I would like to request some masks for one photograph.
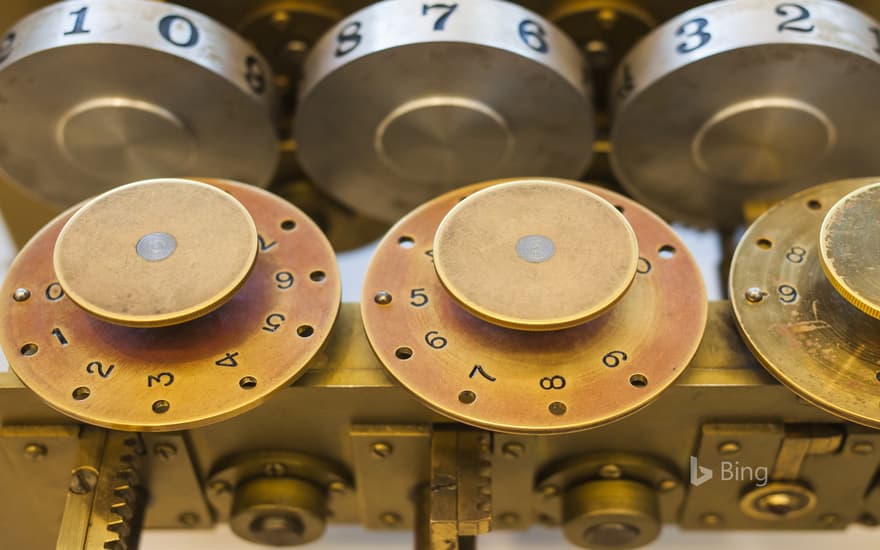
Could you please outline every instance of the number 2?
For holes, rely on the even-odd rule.
[[[444,31],[446,22],[452,14],[457,8],[459,4],[434,4],[432,5],[424,4],[422,8],[422,15],[427,17],[429,10],[436,9],[446,10],[435,22],[433,26],[433,30],[438,31]]]
[[[705,31],[709,23],[707,19],[702,17],[698,17],[683,23],[676,32],[676,36],[682,36],[688,39],[696,37],[700,40],[693,45],[689,45],[690,39],[677,45],[676,49],[678,53],[690,53],[706,45],[711,39],[711,34]]]
[[[815,30],[815,26],[811,24],[808,26],[796,26],[795,23],[810,19],[810,13],[807,8],[795,3],[784,3],[778,5],[775,10],[776,14],[785,17],[790,16],[789,8],[793,9],[798,15],[791,19],[782,22],[777,28],[779,32],[790,31],[805,33],[811,32]]]

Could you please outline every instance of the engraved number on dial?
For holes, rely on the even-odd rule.
[[[480,375],[487,380],[491,382],[496,382],[497,378],[491,375],[486,371],[482,365],[474,365],[474,366],[469,375],[469,378],[473,379],[476,375]]]
[[[786,284],[778,286],[778,295],[781,302],[785,304],[791,304],[797,301],[798,295],[796,288],[794,286]]]
[[[98,361],[93,361],[88,363],[86,367],[87,374],[96,374],[101,377],[105,379],[109,377],[115,368],[115,365],[111,364],[105,366],[102,362]]]
[[[775,10],[776,14],[785,17],[792,17],[779,24],[777,28],[779,32],[788,31],[807,33],[815,31],[815,25],[800,22],[808,21],[810,17],[810,13],[808,9],[798,4],[792,3],[784,3],[778,5]]]
[[[697,17],[682,24],[676,32],[676,36],[686,37],[685,41],[678,44],[676,49],[678,53],[684,54],[696,51],[710,42],[712,35],[705,30],[709,24],[708,19],[701,17]]]
[[[628,356],[625,352],[618,350],[614,350],[604,355],[602,359],[602,363],[607,367],[612,368],[619,366],[622,362],[626,362],[628,360]]]
[[[16,38],[17,34],[13,31],[8,33],[3,39],[0,43],[0,63],[2,63],[11,55]]]
[[[446,347],[448,343],[448,341],[445,337],[441,336],[439,332],[435,330],[433,330],[426,333],[424,338],[426,343],[433,349],[442,349]]]
[[[340,31],[337,37],[338,46],[335,52],[335,57],[342,57],[354,51],[360,44],[362,40],[362,36],[360,33],[362,25],[360,21],[354,21],[344,26]]]
[[[263,253],[268,251],[277,246],[277,241],[267,241],[262,235],[258,235],[259,252]]]
[[[806,256],[807,252],[803,247],[797,246],[793,246],[785,255],[786,260],[792,263],[799,264],[803,263]]]
[[[64,297],[64,291],[61,286],[58,282],[52,282],[46,289],[45,294],[46,298],[50,301],[56,302],[60,300]]]
[[[238,362],[237,358],[240,354],[237,352],[227,352],[224,357],[216,361],[215,360],[215,365],[225,367],[237,367],[239,363]]]
[[[546,31],[540,24],[533,20],[529,19],[525,19],[520,23],[518,28],[520,37],[527,46],[537,52],[545,54],[549,52],[549,46],[546,39]]]
[[[284,290],[288,290],[293,286],[294,282],[294,278],[293,274],[287,271],[277,272],[274,278],[275,279],[277,288]]]
[[[430,11],[435,10],[442,11],[441,15],[435,20],[433,27],[433,31],[441,31],[445,30],[445,26],[447,21],[458,7],[458,3],[454,4],[424,4],[422,8],[422,16],[428,16]]]
[[[880,54],[880,28],[876,27],[872,27],[870,30],[874,36],[875,44],[874,51]],[[0,59],[0,62],[2,62],[2,59]]]
[[[553,376],[541,378],[539,384],[542,390],[560,390],[565,388],[566,384],[566,380],[563,376],[559,375],[553,375]]]
[[[52,330],[51,334],[55,337],[62,346],[66,346],[70,343],[64,334],[63,334],[62,330],[56,327]]]
[[[147,378],[147,383],[148,387],[161,386],[166,387],[172,385],[175,379],[173,374],[169,372],[162,372],[156,375],[149,375]]]
[[[171,14],[160,19],[158,27],[161,36],[170,43],[179,47],[187,48],[195,46],[199,40],[199,31],[193,22],[181,15]],[[175,24],[178,22],[183,24]],[[185,31],[182,27],[186,27]]]
[[[262,328],[262,330],[267,332],[274,333],[279,330],[286,320],[285,316],[279,313],[272,313],[265,319],[265,324]]]
[[[424,307],[429,303],[429,299],[427,295],[424,288],[416,288],[411,290],[411,299],[410,304],[414,307]]]
[[[66,36],[77,34],[86,34],[92,32],[89,30],[84,28],[86,15],[88,11],[88,6],[80,8],[79,10],[71,11],[69,15],[76,17],[72,29],[63,33]]]

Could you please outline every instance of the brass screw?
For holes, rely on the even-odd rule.
[[[868,455],[874,452],[874,447],[872,443],[867,441],[861,441],[853,444],[851,448],[853,453],[860,455]]]
[[[36,462],[44,458],[47,454],[47,449],[44,445],[37,443],[28,443],[24,448],[24,455],[32,461]]]
[[[544,498],[551,498],[559,495],[560,491],[559,487],[555,485],[546,485],[540,488],[541,493]]]
[[[208,487],[211,492],[218,496],[226,494],[231,492],[232,488],[230,484],[223,480],[215,480],[210,482]]]
[[[186,527],[193,527],[197,525],[200,521],[198,514],[191,512],[184,512],[179,515],[177,519],[180,524]]]
[[[301,54],[306,52],[309,48],[309,43],[303,40],[292,40],[287,43],[286,48],[289,52],[297,54]]]
[[[832,513],[827,513],[819,516],[819,523],[823,526],[830,527],[837,523],[840,518],[838,514]]]
[[[13,299],[17,302],[23,302],[29,299],[32,293],[27,289],[23,288],[19,288],[14,291],[13,295]]]
[[[616,22],[618,18],[617,14],[614,10],[606,8],[598,11],[597,16],[597,20],[604,30],[608,30],[612,28]]]
[[[271,22],[277,29],[282,30],[286,29],[289,24],[291,19],[290,15],[287,11],[281,10],[277,10],[271,14]]]
[[[377,304],[384,305],[390,304],[392,300],[392,296],[389,292],[385,291],[380,291],[375,295],[374,300]]]
[[[667,492],[672,490],[678,487],[678,482],[673,479],[663,479],[659,484],[659,489],[663,492]]]
[[[392,512],[384,512],[380,517],[380,521],[389,528],[397,526],[402,520],[401,516],[399,514]]]
[[[153,447],[153,454],[159,458],[164,461],[170,461],[177,453],[177,448],[173,444],[166,442],[158,443]]]
[[[377,458],[383,459],[388,457],[393,453],[393,449],[392,445],[386,442],[376,442],[372,444],[371,449],[372,455]]]
[[[619,479],[622,475],[622,470],[618,465],[614,464],[606,464],[599,469],[599,473],[600,477],[607,479]]]
[[[338,481],[333,481],[328,484],[328,490],[333,493],[337,493],[338,494],[346,492],[346,487],[344,482],[337,480]]]
[[[756,287],[753,287],[746,290],[745,295],[746,300],[752,303],[757,303],[762,301],[765,295],[765,294],[761,289]]]
[[[741,447],[739,443],[735,441],[727,441],[720,444],[718,448],[718,452],[723,455],[730,455],[738,453],[740,451]]]
[[[707,526],[717,526],[721,524],[722,520],[721,516],[717,514],[713,513],[708,513],[703,515],[700,519],[703,524]]]
[[[515,459],[519,458],[524,454],[525,450],[524,445],[518,442],[508,442],[503,445],[502,450],[502,454],[507,458],[511,459]]]
[[[98,474],[94,469],[83,466],[75,469],[72,473],[69,485],[70,492],[77,495],[82,495],[87,494],[93,491],[98,481]]]

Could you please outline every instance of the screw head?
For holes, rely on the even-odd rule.
[[[558,496],[560,493],[560,488],[555,485],[546,485],[540,488],[541,493],[544,498],[550,498]]]
[[[24,453],[26,457],[35,462],[40,460],[44,458],[47,454],[47,449],[44,445],[37,443],[28,443],[24,448]]]
[[[524,445],[518,442],[507,442],[502,447],[502,454],[507,458],[511,459],[515,459],[519,458],[524,455],[525,449]]]
[[[231,485],[227,481],[221,480],[214,480],[209,483],[208,488],[213,494],[218,495],[222,495],[231,493],[232,489]]]
[[[659,482],[659,490],[662,492],[667,492],[673,490],[678,487],[678,482],[673,479],[665,479]]]
[[[93,491],[98,481],[98,475],[97,471],[89,467],[84,466],[75,469],[72,473],[69,485],[69,490],[72,494],[79,495],[84,495]]]
[[[377,304],[384,305],[390,304],[392,301],[392,295],[388,292],[383,290],[379,292],[374,296],[374,300]]]
[[[180,524],[186,527],[193,527],[199,524],[200,520],[199,515],[193,512],[184,512],[179,515],[177,519]]]
[[[380,517],[380,521],[389,528],[397,526],[402,520],[401,516],[394,512],[384,512]]]
[[[874,452],[874,446],[871,442],[867,441],[860,441],[853,444],[851,448],[853,453],[860,455],[868,455]]]
[[[745,297],[748,302],[754,303],[758,303],[762,301],[765,295],[762,289],[756,287],[752,287],[747,289],[745,293]]]
[[[24,288],[19,288],[14,291],[13,295],[13,299],[17,302],[23,302],[27,300],[31,297],[31,293],[28,289]]]
[[[276,462],[265,464],[263,469],[264,473],[267,477],[284,477],[287,473],[287,468],[284,464]]]
[[[374,457],[382,459],[386,458],[393,453],[393,449],[392,445],[386,442],[376,442],[371,445],[371,452]]]
[[[619,479],[622,475],[622,470],[619,465],[613,464],[607,464],[602,466],[599,470],[599,474],[601,478],[608,479]]]
[[[735,441],[727,441],[720,444],[718,448],[719,454],[726,455],[730,455],[738,453],[740,451],[741,447],[739,443]]]
[[[700,519],[703,524],[707,526],[717,526],[721,524],[722,520],[721,516],[717,514],[713,513],[708,513],[703,515]]]

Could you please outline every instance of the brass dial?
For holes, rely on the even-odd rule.
[[[776,205],[755,222],[743,237],[734,256],[730,279],[731,303],[742,335],[757,357],[771,373],[805,399],[830,412],[849,420],[874,427],[880,426],[880,320],[869,315],[876,296],[876,284],[870,276],[872,266],[876,264],[877,252],[874,226],[880,211],[876,198],[878,181],[875,177],[832,182],[805,190]]]
[[[147,431],[178,430],[206,424],[247,411],[298,377],[326,340],[339,309],[341,290],[333,250],[316,225],[294,206],[259,188],[224,180],[200,180],[201,184],[178,180],[154,180],[123,188],[62,214],[46,227],[22,250],[10,269],[0,295],[0,347],[23,382],[50,405],[81,421],[115,429]],[[174,238],[176,246],[164,240],[139,248],[144,236],[164,233]],[[206,212],[194,212],[191,200],[203,201]],[[159,314],[142,308],[155,299]],[[131,205],[154,193],[159,197],[144,204]],[[139,329],[104,321],[152,327]],[[82,275],[99,277],[94,281],[81,279]],[[256,261],[249,256],[256,248]]]
[[[434,410],[467,423],[505,432],[571,432],[612,421],[645,405],[673,383],[690,360],[702,336],[707,312],[705,291],[695,262],[673,231],[657,217],[634,202],[602,188],[563,180],[531,178],[478,184],[450,192],[418,208],[392,228],[378,248],[366,275],[361,304],[366,331],[373,349],[392,376]],[[519,255],[517,245],[524,236],[542,235],[554,241],[554,255],[547,262],[530,262]],[[612,251],[592,238],[570,235],[573,229],[582,230],[594,213],[597,226],[620,238],[620,250]],[[610,277],[618,282],[606,287],[598,300],[581,301],[591,293],[581,289]],[[529,300],[543,300],[532,310],[520,308],[520,315],[499,315],[499,304],[527,305]],[[552,214],[564,196],[580,207],[563,217]],[[509,277],[507,266],[522,267],[521,278],[533,278],[524,294],[516,277]],[[574,315],[554,287],[556,282],[573,293]],[[463,266],[470,260],[473,273],[449,273],[451,259]],[[532,208],[524,211],[515,196],[519,191],[530,197]],[[539,245],[520,250],[529,258],[548,249]],[[482,296],[487,287],[503,298],[499,303]],[[457,238],[444,232],[456,227],[472,237]],[[629,230],[636,236],[638,255],[631,255]],[[603,315],[583,323],[608,303],[614,303]],[[485,258],[480,257],[473,239],[485,244]],[[631,261],[635,260],[634,277],[626,288]],[[567,329],[548,330],[562,318]],[[445,269],[450,292],[437,274]],[[590,269],[583,270],[583,256],[591,256]],[[473,207],[475,218],[459,217]],[[481,319],[470,312],[478,307],[482,312]],[[467,310],[461,305],[463,300],[473,304]],[[622,286],[626,291],[615,302]]]

